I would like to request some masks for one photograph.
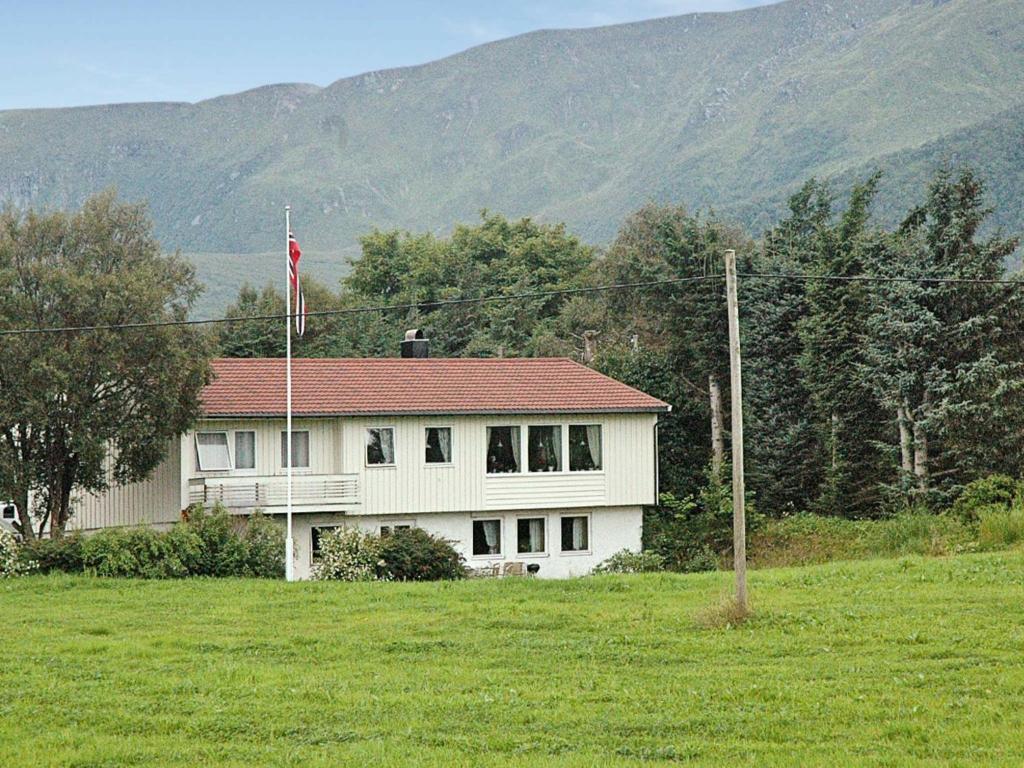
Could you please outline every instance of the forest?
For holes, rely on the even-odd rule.
[[[1005,267],[1020,242],[991,226],[983,179],[969,169],[943,169],[909,203],[899,226],[884,228],[871,217],[880,175],[870,176],[841,193],[812,178],[789,200],[786,216],[756,237],[710,211],[691,211],[681,205],[643,205],[622,223],[613,242],[603,249],[588,245],[561,226],[482,211],[479,224],[456,226],[450,236],[377,230],[361,238],[362,253],[336,290],[307,279],[308,327],[294,348],[297,356],[393,356],[405,328],[422,328],[431,340],[433,356],[569,356],[665,400],[674,406],[659,428],[662,506],[649,512],[648,536],[658,536],[659,521],[702,514],[711,519],[728,509],[728,356],[723,251],[737,251],[742,338],[746,466],[751,505],[759,517],[776,518],[800,512],[859,519],[889,516],[908,509],[943,511],[967,483],[994,473],[1021,476],[1024,415],[1021,283]],[[216,344],[225,356],[283,356],[285,344],[277,320],[254,320],[223,325]],[[225,315],[232,319],[284,313],[284,296],[274,288],[245,286]]]

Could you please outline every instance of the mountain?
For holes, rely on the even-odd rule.
[[[316,272],[332,277],[342,273],[344,256],[357,253],[357,236],[375,227],[446,232],[455,221],[476,219],[480,208],[565,222],[593,243],[610,240],[625,215],[648,200],[685,202],[739,217],[755,230],[770,222],[794,188],[812,174],[845,182],[878,166],[888,171],[879,210],[896,217],[938,164],[971,161],[992,172],[992,196],[1006,228],[1024,231],[1024,3],[1016,0],[790,0],[734,13],[695,14],[600,28],[536,32],[481,46],[433,63],[339,80],[329,86],[275,85],[197,103],[156,103],[0,112],[0,202],[47,207],[72,206],[94,191],[114,184],[127,199],[147,198],[164,245],[192,253],[217,293],[233,294],[240,281],[277,279],[277,260],[266,255],[283,244],[282,205],[292,203],[296,230]]]

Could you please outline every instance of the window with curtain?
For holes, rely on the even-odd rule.
[[[385,538],[391,535],[394,530],[394,532],[408,530],[412,527],[410,524],[400,524],[395,526],[385,525],[380,526],[379,533],[380,538]]]
[[[561,426],[557,425],[529,426],[529,449],[528,464],[530,472],[552,472],[561,471],[562,465]]]
[[[496,426],[487,428],[487,473],[492,474],[511,473],[520,472],[520,428],[516,426]]]
[[[501,519],[490,519],[488,520],[473,520],[473,531],[472,552],[474,556],[501,555]]]
[[[231,470],[231,459],[228,444],[228,436],[226,432],[197,432],[195,436],[197,462],[198,470],[205,471]]]
[[[426,438],[425,461],[432,464],[452,464],[452,430],[448,427],[426,427]]]
[[[517,521],[518,554],[542,553],[546,551],[545,536],[545,518],[522,518]]]
[[[310,464],[309,439],[309,431],[296,431],[292,430],[292,468],[309,468]],[[287,467],[287,431],[281,431],[281,464],[282,468]]]
[[[395,464],[395,444],[394,429],[390,427],[382,427],[378,428],[367,428],[366,433],[366,462],[368,466],[386,466]]]
[[[602,433],[600,425],[569,425],[569,471],[596,471],[602,469]]]
[[[235,460],[235,469],[242,470],[255,469],[256,465],[255,460],[255,431],[235,431],[234,436]]]
[[[589,520],[587,516],[562,516],[561,521],[561,551],[568,552],[589,551]]]

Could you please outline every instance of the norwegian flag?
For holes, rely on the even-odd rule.
[[[288,238],[289,254],[289,274],[295,297],[295,323],[297,335],[301,338],[304,334],[307,310],[299,276],[299,261],[301,257],[301,250],[293,234],[289,232]]]

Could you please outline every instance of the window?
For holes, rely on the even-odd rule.
[[[602,469],[602,434],[600,425],[569,425],[569,471],[597,471]]]
[[[231,470],[231,461],[228,446],[228,437],[226,432],[197,432],[195,438],[197,454],[197,463],[199,471]]]
[[[2,514],[3,519],[8,520],[14,520],[16,517],[16,507],[12,504],[8,504],[3,507]]]
[[[234,436],[235,460],[235,469],[242,470],[255,469],[256,465],[255,460],[255,432],[251,431],[235,431]]]
[[[309,431],[293,431],[292,432],[292,468],[309,468]],[[281,467],[287,467],[287,432],[281,431]]]
[[[487,473],[492,474],[511,473],[520,472],[520,428],[516,426],[496,426],[487,428]]]
[[[452,430],[448,427],[426,427],[426,436],[425,462],[429,464],[452,464]]]
[[[394,429],[390,427],[368,428],[366,432],[366,462],[368,466],[386,466],[395,464],[394,435]]]
[[[391,535],[392,531],[410,530],[413,526],[410,524],[398,524],[394,525],[381,525],[379,531],[379,537],[384,538]]]
[[[517,521],[518,554],[542,553],[546,551],[545,540],[545,518],[522,518]]]
[[[563,516],[561,520],[561,552],[577,552],[589,550],[589,521],[587,516]]]
[[[488,520],[473,520],[472,554],[476,556],[501,555],[501,519],[490,519]]]
[[[561,444],[561,428],[558,424],[553,426],[529,426],[529,454],[528,459],[530,472],[556,472],[562,469]]]
[[[338,526],[311,527],[311,559],[315,561],[319,560],[321,555],[321,539],[322,535],[336,529]]]

